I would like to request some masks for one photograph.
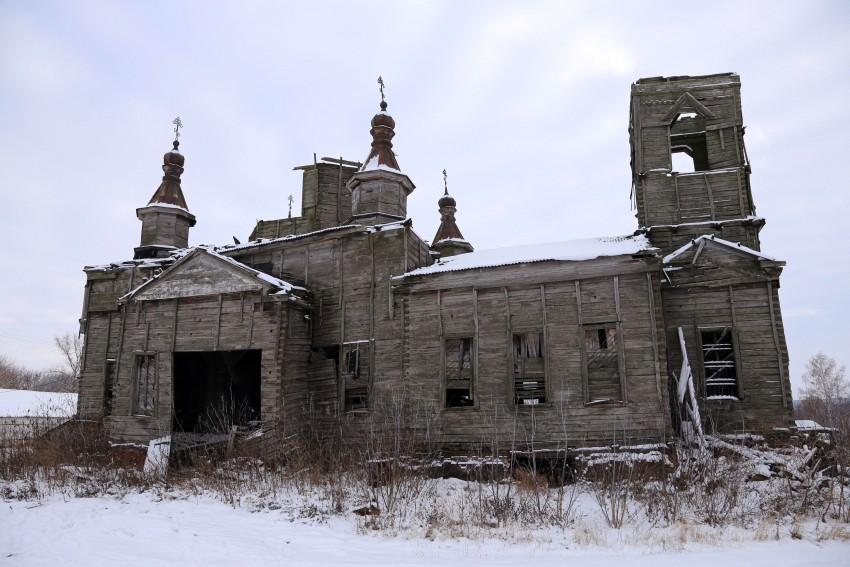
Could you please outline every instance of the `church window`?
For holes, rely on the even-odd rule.
[[[738,372],[736,363],[734,334],[730,327],[715,329],[701,329],[700,335],[702,347],[706,397],[716,399],[739,399],[738,380]]]
[[[620,365],[620,340],[617,325],[612,325],[584,327],[584,353],[587,384],[587,391],[586,402],[591,404],[623,401],[622,386],[622,379]]]
[[[474,405],[473,388],[472,343],[472,338],[462,338],[458,339],[447,339],[444,343],[445,403],[445,407],[468,407]]]
[[[513,335],[514,400],[516,405],[534,405],[546,402],[545,368],[543,334],[538,332],[527,332]]]
[[[370,347],[369,341],[358,341],[343,344],[340,359],[340,375],[343,394],[345,411],[363,410],[368,408],[368,398]]]
[[[108,416],[112,415],[113,409],[114,391],[115,379],[116,361],[113,357],[105,361],[104,370],[104,386],[103,415]]]
[[[148,416],[153,417],[156,413],[156,399],[157,373],[156,356],[153,354],[140,354],[135,356],[135,373],[134,406],[133,411],[134,415]]]

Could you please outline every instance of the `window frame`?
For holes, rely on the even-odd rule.
[[[117,382],[117,357],[111,356],[104,360],[103,371],[103,395],[102,416],[107,417],[114,415],[115,403],[115,389]]]
[[[628,402],[627,377],[625,369],[624,341],[621,322],[613,321],[601,321],[594,323],[585,323],[580,326],[581,332],[579,337],[582,361],[583,395],[585,405],[626,405]],[[593,395],[593,380],[591,364],[592,354],[597,351],[607,351],[607,354],[610,359],[612,354],[616,357],[616,366],[619,385],[619,399],[603,398],[594,399]],[[588,333],[597,333],[605,331],[605,348],[588,349]],[[610,333],[613,329],[616,342],[615,348],[610,348]],[[600,346],[603,341],[599,339]]]
[[[132,415],[138,417],[156,418],[158,414],[159,398],[159,368],[157,352],[135,352],[134,357],[133,372]],[[152,402],[152,407],[146,407],[142,402],[142,386],[143,368],[145,377],[144,383],[147,385],[145,398]],[[151,364],[153,368],[152,379],[150,369]]]
[[[710,326],[698,326],[697,331],[698,345],[700,357],[700,370],[702,374],[702,396],[705,400],[744,401],[743,391],[740,350],[738,344],[738,337],[735,327],[731,325],[712,325]],[[734,386],[736,391],[735,395],[723,394],[719,394],[713,395],[709,394],[709,383],[708,370],[705,357],[706,351],[704,336],[705,333],[709,333],[722,332],[728,330],[730,335],[731,349],[731,354],[733,358],[732,364],[735,374]]]
[[[678,112],[668,126],[668,146],[670,154],[670,170],[680,174],[690,174],[706,172],[711,170],[711,162],[709,158],[708,143],[705,127],[705,118],[697,112]],[[676,152],[687,155],[690,159],[693,167],[688,171],[676,171],[673,167],[673,156]],[[694,116],[685,116],[689,123],[684,127],[676,128],[677,124],[685,114]]]
[[[466,409],[478,407],[476,392],[476,344],[473,336],[448,336],[441,341],[441,355],[442,360],[441,375],[442,408],[448,410]],[[464,356],[463,342],[468,342],[469,346],[467,350],[469,367],[466,369],[469,376],[468,398],[471,403],[458,405],[449,405],[449,390],[463,390],[463,388],[450,388],[451,382],[464,382],[464,379],[452,380],[450,375],[449,362],[449,343],[461,341],[461,367],[456,370],[460,376],[463,372]]]
[[[510,397],[513,407],[524,407],[546,405],[551,400],[547,376],[547,364],[546,337],[543,330],[531,330],[527,331],[511,331],[509,366],[512,370],[508,372],[511,378]],[[521,381],[524,385],[538,383],[537,387],[526,391],[533,394],[536,390],[543,395],[526,397],[520,404],[520,394],[525,392],[518,392],[517,386]],[[538,336],[537,350],[540,356],[527,357],[529,344],[527,340],[523,341],[523,337],[534,334]],[[518,339],[520,349],[519,356],[517,352]],[[525,361],[538,360],[539,362],[531,363]],[[537,400],[532,403],[528,400]]]
[[[340,409],[346,413],[367,411],[371,404],[370,388],[371,384],[371,363],[372,341],[367,340],[345,341],[340,345],[337,371],[339,382]],[[356,354],[354,376],[350,370],[352,349]],[[359,403],[352,403],[355,398],[359,399]]]

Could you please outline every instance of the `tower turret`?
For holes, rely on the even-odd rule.
[[[406,219],[407,215],[406,204],[408,195],[414,190],[415,186],[407,176],[401,172],[392,148],[392,139],[395,135],[395,120],[386,112],[387,104],[383,96],[383,82],[379,79],[382,89],[381,111],[372,118],[370,133],[373,139],[370,152],[361,169],[346,182],[346,187],[352,192],[352,222],[367,225],[381,224]]]
[[[447,192],[447,174],[443,169],[444,183],[444,194],[438,202],[439,211],[441,215],[441,222],[431,246],[431,250],[438,253],[443,258],[474,251],[473,246],[465,239],[456,223],[455,216],[457,209],[456,200]]]
[[[185,157],[179,152],[179,127],[183,125],[178,118],[174,120],[176,137],[173,143],[173,149],[164,154],[162,169],[164,173],[161,183],[146,206],[137,209],[137,216],[142,222],[141,244],[135,250],[134,259],[165,257],[173,250],[187,247],[189,229],[196,224],[195,216],[189,212],[181,187],[181,175],[184,170]]]

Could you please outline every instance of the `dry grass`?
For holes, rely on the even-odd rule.
[[[433,467],[421,466],[434,460],[436,443],[418,433],[385,426],[401,423],[388,414],[362,442],[353,442],[341,434],[329,436],[294,435],[280,438],[285,448],[274,461],[240,450],[221,460],[204,455],[158,479],[116,462],[102,429],[91,423],[76,422],[29,439],[6,444],[0,455],[0,498],[36,500],[56,492],[73,497],[120,495],[130,491],[151,491],[166,497],[208,493],[231,505],[252,510],[278,510],[293,517],[323,520],[336,515],[350,515],[357,509],[369,511],[357,519],[358,530],[391,534],[415,534],[429,538],[509,538],[533,540],[555,527],[581,546],[606,546],[615,541],[675,550],[689,544],[750,538],[760,541],[791,538],[850,540],[850,522],[847,515],[848,478],[834,474],[835,465],[806,457],[805,449],[774,455],[785,467],[768,480],[752,481],[754,451],[724,446],[714,451],[696,452],[682,448],[673,460],[677,466],[654,467],[651,472],[628,464],[630,459],[611,459],[590,478],[579,473],[568,483],[525,469],[511,469],[507,458],[503,477],[485,481],[435,478]]]

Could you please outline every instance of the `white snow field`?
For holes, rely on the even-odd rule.
[[[177,492],[132,492],[125,495],[78,499],[55,494],[38,501],[7,500],[0,502],[0,565],[21,566],[196,566],[319,566],[340,565],[421,566],[432,565],[495,566],[540,565],[621,565],[631,567],[685,567],[716,566],[778,567],[783,566],[830,567],[850,565],[850,544],[845,538],[818,541],[818,528],[811,522],[804,527],[803,539],[793,539],[786,534],[777,541],[769,531],[760,534],[739,530],[712,532],[703,526],[694,530],[706,530],[702,537],[676,537],[685,527],[670,528],[670,537],[665,539],[638,527],[620,530],[600,529],[592,546],[581,539],[577,529],[532,531],[522,536],[499,534],[479,539],[427,537],[424,528],[420,534],[389,535],[366,528],[367,523],[352,514],[332,517],[326,521],[307,518],[291,520],[293,511],[235,508],[206,495],[195,496]],[[680,543],[684,539],[701,543]]]

